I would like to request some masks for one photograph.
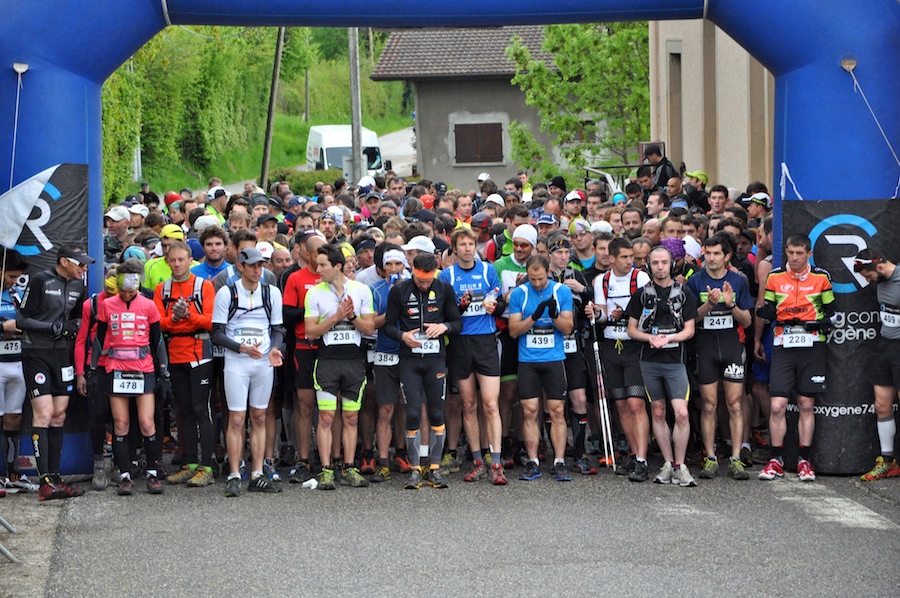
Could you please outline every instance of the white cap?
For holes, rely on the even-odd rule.
[[[412,238],[408,243],[402,246],[403,251],[416,250],[433,254],[435,251],[435,244],[427,237],[421,235]]]
[[[344,212],[340,207],[336,206],[329,206],[326,211],[334,216],[335,224],[338,226],[342,226],[344,222]]]
[[[486,172],[483,172],[478,175],[477,180],[483,182],[491,179],[490,174]]]
[[[361,177],[357,185],[359,187],[371,187],[375,186],[375,181],[373,177],[368,175],[364,175],[366,176]]]
[[[530,243],[534,248],[536,245],[538,235],[537,231],[531,224],[526,224],[517,226],[512,235],[512,239],[520,238]]]
[[[690,256],[695,259],[700,259],[702,253],[702,249],[700,243],[690,235],[685,235],[684,240],[684,246],[686,254]]]
[[[266,260],[270,260],[274,251],[274,248],[272,244],[266,241],[262,241],[257,243],[256,248]]]
[[[211,214],[206,214],[197,218],[194,223],[194,229],[199,232],[206,228],[215,226],[219,226],[219,221],[217,217]]]
[[[501,207],[505,207],[505,202],[502,196],[496,193],[490,195],[485,199],[485,203],[493,203]]]
[[[133,214],[138,214],[145,218],[149,215],[149,209],[142,204],[133,204],[128,210]]]
[[[114,221],[130,220],[130,213],[129,209],[121,205],[117,205],[112,207],[105,213],[105,217],[109,218]]]
[[[591,233],[612,233],[613,231],[612,225],[609,222],[601,220],[602,221],[597,221],[591,224],[591,228],[590,229]]]

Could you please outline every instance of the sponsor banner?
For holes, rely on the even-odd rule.
[[[812,242],[812,264],[825,269],[831,274],[835,297],[836,322],[834,331],[829,336],[828,366],[825,396],[818,398],[815,410],[816,424],[812,456],[814,467],[822,473],[853,474],[868,471],[879,451],[872,387],[867,375],[868,365],[876,356],[875,342],[881,327],[874,287],[853,270],[853,259],[860,250],[867,248],[879,249],[895,260],[900,256],[900,200],[849,200],[845,201],[783,201],[783,240],[792,234],[806,234]],[[789,434],[785,441],[786,459],[794,460],[797,443],[796,428],[797,408],[792,404],[788,412]]]

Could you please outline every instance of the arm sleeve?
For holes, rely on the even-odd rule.
[[[398,326],[398,322],[400,311],[400,296],[399,291],[400,285],[396,285],[390,291],[388,295],[385,321],[385,325],[381,330],[385,333],[388,338],[399,342],[402,337],[402,332]]]
[[[81,324],[78,331],[74,348],[74,362],[75,370],[77,375],[83,375],[85,371],[85,367],[87,363],[87,354],[89,347],[89,329],[91,325],[90,310],[90,299],[82,304],[82,313]]]
[[[22,330],[43,331],[49,331],[53,323],[51,322],[38,319],[42,311],[42,303],[41,299],[43,279],[42,276],[36,275],[30,279],[23,296],[16,319],[18,328]]]
[[[444,322],[447,327],[447,334],[460,334],[463,324],[459,308],[456,302],[455,292],[452,286],[445,282],[440,281],[444,288],[444,310],[445,318]]]
[[[107,323],[98,321],[96,338],[94,344],[94,349],[92,353],[91,365],[92,369],[96,369],[100,354],[105,342],[105,338],[107,330]]]
[[[228,337],[225,328],[225,324],[213,322],[211,339],[214,344],[220,346],[237,353],[240,353],[240,344]]]

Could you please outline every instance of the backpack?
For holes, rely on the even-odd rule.
[[[202,303],[202,287],[205,279],[195,275],[194,286],[192,296],[192,301],[198,314],[203,314]],[[171,297],[173,278],[168,278],[163,284],[162,303],[167,313],[170,303],[178,300]]]
[[[654,319],[658,310],[659,305],[662,300],[659,296],[656,290],[656,286],[652,283],[643,288],[643,310],[638,324],[640,329],[646,332],[650,331]],[[675,281],[670,289],[669,296],[666,301],[673,316],[677,331],[682,331],[684,326],[683,307],[685,299],[683,286]]]
[[[631,273],[629,294],[633,296],[636,292],[638,288],[637,281],[640,272],[637,268],[632,268]],[[602,287],[604,294],[604,298],[608,300],[609,294],[609,283],[611,278],[612,270],[609,270],[603,274],[601,281]]]
[[[253,311],[262,307],[265,311],[268,320],[271,320],[272,308],[270,285],[266,283],[260,282],[263,305],[249,309],[238,307],[238,300],[237,281],[229,281],[227,284],[231,296],[229,305],[228,320],[232,319],[240,308],[247,312]]]

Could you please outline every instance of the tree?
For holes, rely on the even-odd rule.
[[[647,22],[553,25],[545,27],[542,49],[552,57],[552,64],[531,55],[521,38],[513,38],[506,55],[515,63],[516,73],[512,80],[526,95],[526,103],[538,111],[541,121],[541,131],[549,135],[571,168],[581,168],[599,161],[629,163],[637,160],[638,142],[649,137],[649,40]],[[554,170],[553,159],[547,150],[524,125],[514,122],[510,126],[513,160],[530,170],[548,175]]]

